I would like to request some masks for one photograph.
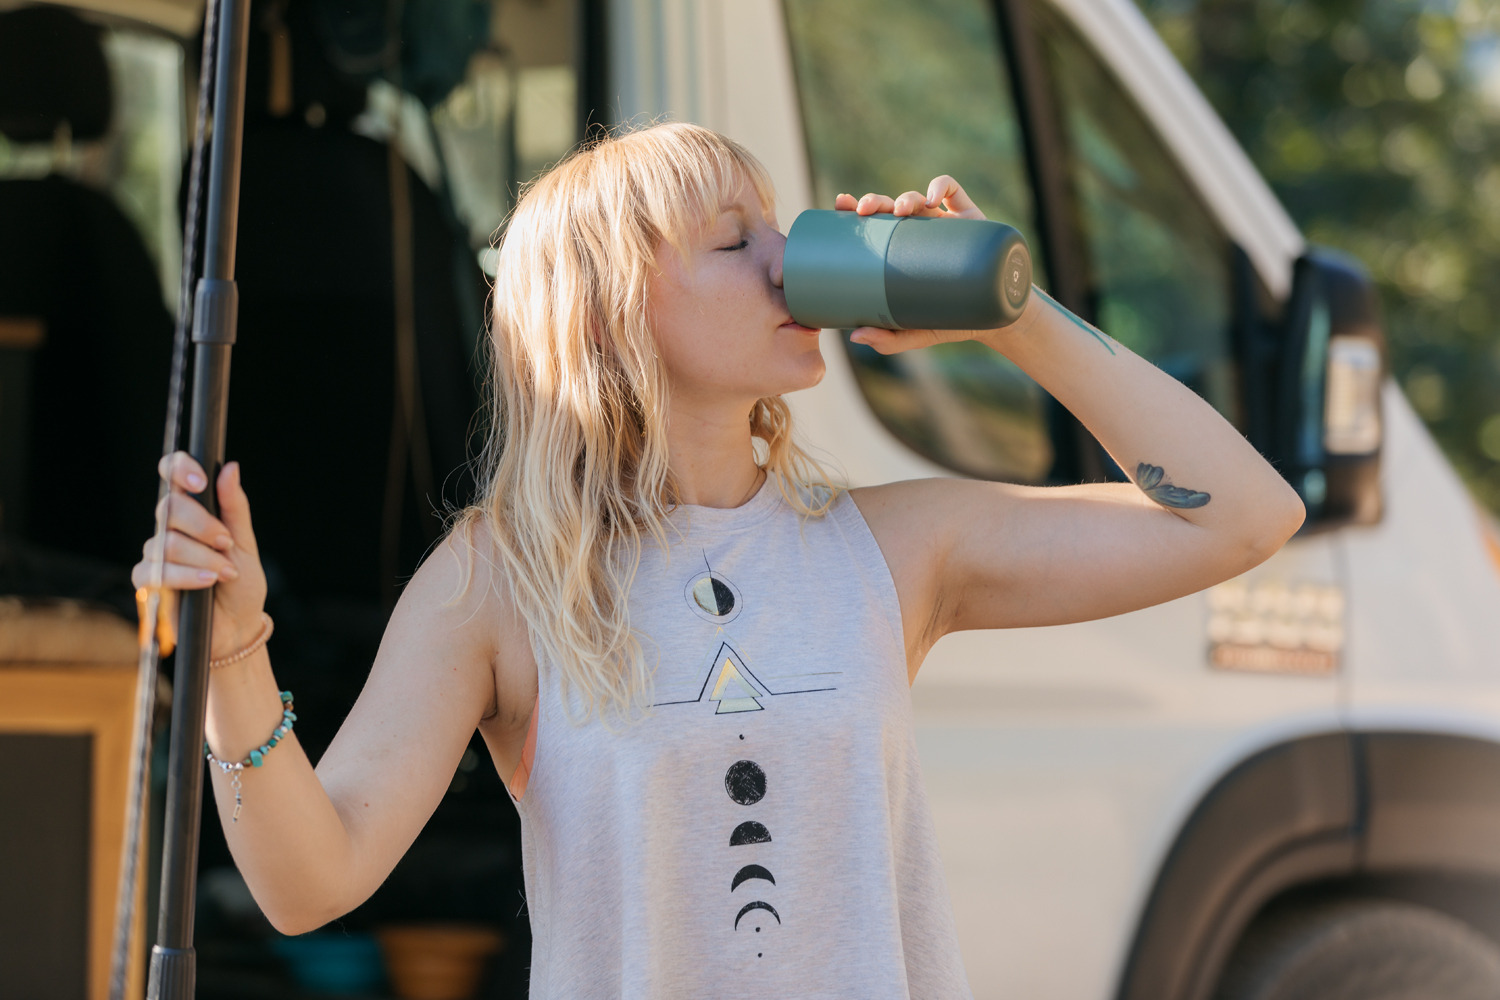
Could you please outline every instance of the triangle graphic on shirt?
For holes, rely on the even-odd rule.
[[[712,684],[708,692],[708,699],[719,703],[715,714],[724,714],[764,710],[758,699],[769,693],[760,685],[735,651],[727,643],[723,643],[716,654],[708,682]]]
[[[757,699],[758,693],[745,680],[737,669],[732,659],[726,657],[723,662],[710,699],[719,703],[716,714],[763,710]]]

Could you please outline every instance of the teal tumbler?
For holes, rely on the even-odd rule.
[[[992,329],[1008,325],[1018,319],[1030,296],[1032,264],[1025,238],[1013,227],[994,221],[881,214],[861,216],[851,211],[808,210],[798,215],[788,235],[783,258],[783,286],[789,311],[798,324],[816,328],[849,328],[869,326],[891,329]]]

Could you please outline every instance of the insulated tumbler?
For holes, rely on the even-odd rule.
[[[1013,227],[994,221],[881,214],[861,216],[851,211],[808,210],[798,215],[788,235],[783,258],[783,286],[789,311],[799,324],[817,328],[849,328],[868,326],[890,329],[991,329],[1014,323],[1026,305],[1031,287],[1031,258],[1024,237]]]

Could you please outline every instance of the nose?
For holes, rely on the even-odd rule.
[[[783,288],[783,262],[786,242],[786,238],[783,234],[773,231],[773,238],[770,242],[772,250],[770,268],[770,278],[774,286],[778,288]]]

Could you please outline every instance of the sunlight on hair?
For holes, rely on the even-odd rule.
[[[668,384],[648,322],[648,289],[662,243],[681,252],[749,180],[768,210],[775,204],[767,170],[741,145],[706,128],[682,122],[616,130],[580,148],[526,186],[497,250],[490,369],[491,424],[479,476],[481,495],[453,524],[472,556],[493,562],[529,628],[536,653],[561,671],[566,705],[570,689],[582,697],[584,722],[597,711],[604,718],[639,719],[651,703],[652,674],[639,635],[630,627],[627,599],[646,536],[666,548],[669,513],[680,497],[669,470],[666,429]],[[791,412],[779,396],[759,399],[750,416],[751,432],[787,503],[805,516],[823,516],[839,492],[825,469],[792,439]]]

